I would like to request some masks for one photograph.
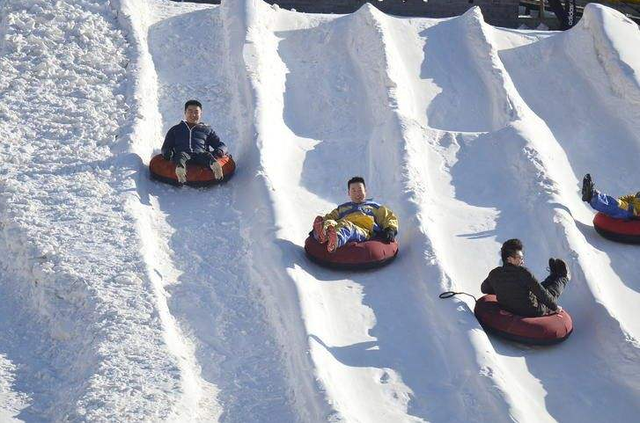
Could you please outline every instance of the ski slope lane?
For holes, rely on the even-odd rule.
[[[209,189],[176,188],[156,183],[148,183],[143,187],[147,191],[154,229],[150,237],[160,245],[155,265],[159,271],[168,300],[169,311],[193,347],[193,360],[200,390],[198,419],[204,421],[242,422],[263,420],[296,421],[300,419],[292,394],[281,343],[275,335],[265,308],[265,293],[248,266],[251,247],[242,235],[248,222],[244,222],[245,209],[237,204],[237,187],[248,183],[242,174],[243,166],[251,166],[238,154],[239,174],[228,183]],[[161,116],[162,134],[182,119],[184,102],[194,97],[203,103],[203,120],[212,126],[234,154],[241,149],[236,123],[243,118],[233,108],[234,89],[228,76],[238,70],[229,68],[229,59],[225,47],[225,31],[219,6],[212,6],[159,1],[150,3],[151,8],[148,32],[148,46],[158,78],[158,109]],[[156,152],[163,139],[156,137]],[[255,201],[250,212],[255,211]]]
[[[428,249],[425,254],[439,274],[423,282],[423,301],[431,302],[432,316],[429,325],[432,338],[442,344],[445,351],[460,351],[454,358],[449,358],[451,368],[463,368],[468,378],[467,385],[476,382],[469,395],[478,410],[469,411],[469,418],[481,415],[487,420],[514,418],[519,421],[525,421],[535,414],[538,421],[553,419],[542,412],[537,404],[538,381],[524,369],[511,365],[496,354],[471,313],[472,304],[454,309],[436,298],[442,290],[457,289],[466,280],[472,281],[472,292],[476,291],[482,277],[477,265],[486,261],[483,251],[491,255],[491,226],[498,215],[490,207],[471,207],[457,199],[450,171],[464,145],[479,141],[483,134],[458,132],[469,127],[464,123],[476,121],[476,130],[499,132],[518,113],[507,94],[484,29],[485,24],[478,9],[472,9],[461,17],[440,21],[435,27],[426,20],[402,20],[386,17],[388,38],[387,47],[391,77],[395,83],[396,118],[400,123],[406,153],[407,186],[410,190],[414,217],[412,223],[424,235]],[[439,127],[452,129],[446,132],[430,127],[432,106],[428,99],[447,95],[450,86],[465,86],[458,78],[470,80],[465,83],[471,88],[467,93],[469,104],[482,103],[487,112],[480,120],[473,108],[467,109],[451,104],[452,110],[445,110],[446,104],[440,104],[442,115],[452,117],[447,121],[438,122]],[[434,72],[444,61],[453,68],[466,67],[467,73],[444,75]],[[450,40],[456,40],[447,50],[432,48]],[[477,395],[485,391],[492,392],[495,398]],[[474,165],[486,172],[479,160]],[[476,242],[473,246],[465,245],[465,241]],[[461,359],[465,350],[468,356],[465,361]],[[452,233],[465,234],[452,238]],[[421,266],[427,269],[428,261]]]
[[[406,414],[411,392],[394,368],[404,354],[417,354],[411,350],[394,345],[391,339],[381,339],[374,329],[377,318],[369,301],[382,302],[380,295],[371,295],[366,289],[383,278],[391,283],[389,268],[367,274],[330,272],[308,263],[301,248],[313,217],[345,201],[346,179],[353,174],[368,176],[368,142],[374,122],[366,110],[366,90],[359,78],[350,47],[357,32],[358,14],[342,17],[301,15],[258,4],[252,34],[259,78],[254,81],[258,97],[256,115],[265,174],[272,188],[278,240],[285,255],[286,276],[296,284],[316,375],[326,392],[327,400],[335,410],[334,419],[342,421],[420,421],[419,417]],[[317,75],[324,75],[315,83],[308,83]],[[387,308],[390,313],[383,318],[390,319],[394,310]],[[352,160],[355,155],[362,160]]]

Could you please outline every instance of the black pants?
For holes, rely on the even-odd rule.
[[[541,284],[554,298],[557,301],[560,296],[563,292],[569,280],[567,277],[563,277],[551,275],[549,275]],[[538,308],[541,315],[552,314],[554,312],[543,304],[539,304]]]
[[[210,152],[192,153],[184,152],[180,152],[173,155],[172,160],[177,166],[181,166],[186,168],[187,163],[198,164],[204,166],[210,167],[215,160],[214,156]]]

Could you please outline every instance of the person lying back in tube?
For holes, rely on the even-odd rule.
[[[601,192],[595,189],[595,185],[590,174],[586,174],[583,179],[582,192],[582,200],[588,203],[594,209],[614,219],[640,219],[640,191],[635,194],[631,194],[616,198]]]

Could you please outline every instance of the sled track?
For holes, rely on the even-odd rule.
[[[239,152],[240,171],[231,182],[208,190],[170,187],[154,183],[144,183],[140,186],[148,193],[150,219],[155,225],[151,240],[161,246],[155,259],[168,299],[168,310],[193,348],[190,365],[200,387],[197,416],[199,420],[238,422],[271,419],[295,422],[298,418],[286,373],[282,350],[264,308],[265,296],[260,280],[253,277],[248,265],[254,249],[263,248],[242,236],[249,222],[244,222],[245,210],[237,205],[237,186],[248,183],[243,173],[252,164],[242,160],[241,141],[235,123],[242,118],[233,111],[233,86],[229,85],[229,75],[238,70],[229,68],[220,7],[184,5],[168,2],[152,2],[150,6],[150,24],[148,30],[148,46],[158,78],[158,107],[161,117],[163,134],[182,118],[182,106],[187,99],[196,98],[204,104],[204,121],[210,123],[234,153]],[[155,149],[159,148],[162,138],[156,138]]]

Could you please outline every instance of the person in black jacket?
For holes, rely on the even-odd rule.
[[[215,159],[227,155],[228,151],[226,146],[209,126],[200,121],[202,114],[202,104],[196,100],[190,100],[185,103],[185,119],[177,125],[170,128],[166,135],[162,148],[162,153],[165,159],[173,161],[176,165],[176,175],[180,183],[186,182],[186,163],[194,163],[210,167],[214,174],[215,179],[219,180],[223,178],[222,166]]]
[[[560,259],[549,258],[549,265],[550,275],[540,284],[528,269],[524,265],[523,243],[518,239],[511,239],[502,244],[501,253],[503,265],[492,270],[481,286],[481,291],[486,294],[495,294],[500,305],[504,309],[518,315],[528,317],[534,317],[561,312],[562,308],[557,303],[558,299],[564,290],[569,280],[569,276],[566,263]]]

